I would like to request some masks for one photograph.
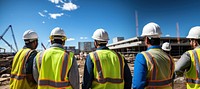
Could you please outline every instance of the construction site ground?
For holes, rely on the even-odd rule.
[[[9,76],[10,78],[9,74],[3,74],[3,79],[1,75],[0,82],[0,89],[9,89]],[[179,77],[175,79],[174,82],[174,89],[186,89],[185,85],[185,81],[184,77]],[[81,87],[83,75],[84,67],[84,60],[77,60],[78,66],[79,66],[80,80],[80,89],[83,89]],[[133,69],[134,65],[133,63],[128,63],[129,67],[130,67],[131,73],[133,73]]]

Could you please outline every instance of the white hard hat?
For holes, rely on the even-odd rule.
[[[159,25],[155,23],[151,22],[147,24],[143,27],[142,35],[141,36],[155,37],[160,37],[160,36],[162,33]]]
[[[53,39],[61,39],[66,40],[66,35],[63,29],[59,27],[54,28],[51,32],[50,37],[51,41]]]
[[[97,29],[93,34],[92,38],[99,41],[108,41],[109,40],[108,33],[103,29]]]
[[[24,40],[33,39],[38,39],[38,37],[37,33],[31,30],[28,30],[24,32],[23,37]]]
[[[189,32],[188,36],[186,38],[199,39],[200,39],[200,26],[194,26],[196,27],[192,27]]]
[[[166,42],[162,44],[162,49],[166,51],[171,51],[171,47],[170,43]]]

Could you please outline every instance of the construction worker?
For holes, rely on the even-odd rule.
[[[171,44],[168,42],[166,42],[162,44],[162,47],[163,51],[164,51],[168,54],[170,54],[171,48]]]
[[[109,39],[108,34],[104,29],[97,29],[94,33],[92,37],[94,40],[94,45],[96,49],[97,47],[96,51],[92,52],[87,55],[84,70],[84,75],[83,80],[82,89],[90,89],[88,88],[97,89],[131,89],[131,86],[132,78],[130,70],[123,56],[119,53],[109,49],[110,48],[106,47],[107,44]]]
[[[37,89],[37,84],[34,79],[32,74],[33,68],[33,60],[37,53],[36,49],[38,45],[38,37],[37,33],[31,30],[26,30],[23,35],[23,39],[25,43],[25,45],[21,50],[17,52],[13,60],[11,73],[10,84],[10,89]]]
[[[175,72],[177,76],[184,75],[182,74],[186,71],[185,75],[186,79],[186,81],[187,89],[199,89],[200,87],[200,67],[199,63],[200,59],[199,56],[200,58],[200,26],[196,26],[192,28],[191,28],[187,37],[185,38],[188,38],[190,40],[190,44],[193,49],[193,50],[186,51],[177,62],[176,64],[175,71]]]
[[[147,47],[147,51],[143,51],[143,52],[137,54],[134,63],[134,69],[133,82],[133,86],[132,84],[133,89],[155,89],[172,89],[172,79],[174,71],[174,62],[172,58],[161,49],[160,44],[160,37],[162,33],[159,25],[155,23],[151,22],[150,22],[143,27],[143,31],[141,36],[144,37],[144,42]]]
[[[38,89],[79,89],[79,75],[77,63],[75,59],[74,55],[72,52],[68,52],[64,50],[64,47],[66,39],[67,39],[63,29],[59,28],[61,27],[55,27],[51,32],[50,36],[51,46],[50,48],[38,53],[35,58],[33,65],[33,69],[34,79],[37,81],[38,85]]]

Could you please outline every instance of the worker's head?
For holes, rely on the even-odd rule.
[[[59,27],[55,27],[57,28],[54,28],[51,32],[50,36],[51,44],[57,43],[63,45],[64,45],[67,38],[66,39],[66,35],[63,29]]]
[[[140,36],[144,37],[145,43],[145,45],[149,46],[152,45],[160,45],[160,37],[162,33],[159,25],[155,23],[151,22],[147,24],[143,27],[142,35]]]
[[[25,31],[23,35],[23,39],[25,42],[26,46],[31,47],[31,49],[36,49],[38,45],[38,37],[37,33],[31,30],[26,30],[28,31]]]
[[[166,42],[162,44],[162,49],[165,51],[171,51],[171,47],[170,43]]]
[[[94,40],[95,41],[94,44],[96,48],[99,46],[106,46],[108,42],[109,38],[108,34],[105,30],[100,28],[101,29],[98,29],[94,32],[92,37]]]
[[[200,26],[194,26],[196,27],[192,27],[189,32],[187,37],[186,38],[190,39],[190,44],[192,47],[193,48],[197,47],[200,43]]]

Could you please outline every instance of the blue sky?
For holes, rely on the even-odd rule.
[[[67,46],[74,46],[78,47],[78,42],[93,41],[91,37],[94,31],[99,28],[104,28],[108,33],[110,37],[109,43],[112,43],[112,38],[117,37],[125,37],[125,39],[131,38],[136,36],[135,15],[136,10],[138,14],[138,19],[139,29],[138,34],[141,35],[142,29],[144,25],[150,22],[155,22],[160,25],[163,35],[161,36],[171,35],[169,36],[176,37],[176,23],[179,23],[180,36],[185,37],[191,27],[195,26],[200,25],[200,0],[16,0],[0,0],[0,36],[10,24],[12,25],[19,49],[23,47],[24,43],[22,39],[22,36],[25,30],[31,29],[38,33],[39,37],[39,44],[38,49],[42,49],[41,42],[47,45],[48,43],[49,37],[51,30],[55,27],[59,27],[63,28],[67,36],[68,40],[66,43]],[[14,45],[11,33],[9,30],[3,38],[10,42],[10,44]],[[0,39],[0,47],[5,48],[10,51],[7,45]]]

